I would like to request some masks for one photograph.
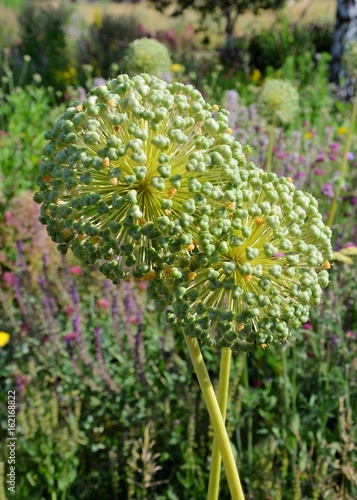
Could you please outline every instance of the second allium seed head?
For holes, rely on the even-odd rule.
[[[235,187],[229,185],[225,191],[226,206],[216,206],[211,213],[203,214],[195,221],[199,228],[199,236],[195,247],[183,248],[171,265],[164,272],[170,278],[165,281],[153,280],[149,286],[149,293],[157,302],[158,308],[166,302],[172,303],[168,311],[168,319],[182,327],[186,334],[198,338],[205,344],[231,348],[235,351],[248,351],[259,345],[265,346],[286,341],[292,331],[308,320],[310,307],[320,303],[323,288],[328,284],[329,260],[332,256],[331,230],[323,224],[316,200],[309,194],[296,189],[291,180],[248,166],[240,171],[240,185]]]

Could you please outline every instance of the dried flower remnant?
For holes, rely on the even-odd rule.
[[[225,182],[237,187],[240,183],[239,170],[247,163],[242,146],[229,133],[227,110],[206,103],[199,92],[191,86],[178,83],[169,84],[155,77],[144,74],[131,78],[124,74],[108,82],[107,86],[93,88],[84,102],[74,102],[45,137],[49,140],[37,179],[40,189],[33,199],[42,204],[40,222],[46,225],[48,233],[64,254],[70,246],[76,256],[89,264],[102,260],[101,271],[115,283],[133,278],[148,281],[161,275],[164,268],[174,257],[181,244],[193,245],[198,233],[194,220],[213,212],[213,205],[224,206],[229,200],[221,188]]]
[[[258,170],[246,168],[240,172],[241,186],[227,190],[225,194],[234,202],[236,208],[217,207],[212,214],[201,219],[197,246],[193,251],[177,253],[177,268],[181,272],[169,275],[173,283],[154,281],[149,284],[149,293],[154,298],[165,297],[173,303],[167,314],[168,320],[179,324],[187,335],[198,338],[204,344],[230,347],[233,351],[250,350],[257,346],[283,343],[292,331],[308,321],[310,306],[317,306],[321,299],[322,290],[328,283],[329,261],[332,257],[331,230],[323,224],[315,198],[311,195],[296,189],[291,180]],[[190,275],[195,272],[194,280]]]

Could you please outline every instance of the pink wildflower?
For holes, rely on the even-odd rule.
[[[72,306],[67,306],[65,309],[65,313],[67,316],[71,316],[75,311],[74,308],[70,307]]]
[[[98,306],[104,310],[108,310],[110,306],[110,302],[105,298],[103,297],[104,298],[99,298],[96,303]]]
[[[318,168],[315,168],[313,171],[314,174],[317,175],[324,175],[325,173],[324,171]]]
[[[4,217],[5,221],[6,224],[10,223],[13,217],[11,212],[9,211],[5,211]]]
[[[83,273],[83,271],[81,267],[79,266],[72,266],[70,269],[71,274],[75,276],[82,275]]]
[[[334,194],[334,190],[333,187],[331,183],[328,182],[324,184],[321,189],[322,194],[323,194],[329,198],[333,198]]]
[[[325,156],[323,151],[320,151],[317,156],[315,161],[318,162],[323,162],[324,160],[324,158]]]
[[[3,283],[8,286],[9,286],[13,284],[13,273],[8,271],[3,273]]]
[[[147,287],[147,285],[144,281],[140,281],[138,284],[138,288],[143,291],[145,291]]]

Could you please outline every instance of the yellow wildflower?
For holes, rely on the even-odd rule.
[[[8,342],[10,338],[10,335],[8,333],[4,332],[0,332],[0,347],[4,347]]]
[[[178,63],[175,63],[170,66],[170,70],[175,73],[180,73],[184,72],[185,68],[184,66]]]
[[[337,133],[341,135],[346,133],[347,131],[346,127],[342,126],[340,126],[337,131]]]
[[[251,75],[251,81],[255,83],[258,83],[261,79],[261,71],[260,73],[259,69],[254,69]]]
[[[94,15],[94,24],[99,31],[103,26],[103,21],[101,13],[102,12],[96,11]]]

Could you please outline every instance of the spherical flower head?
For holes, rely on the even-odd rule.
[[[350,76],[355,77],[357,76],[357,41],[352,41],[352,42],[348,44],[344,51],[343,58],[343,64],[347,72]]]
[[[262,87],[258,99],[258,106],[262,115],[266,116],[271,123],[281,122],[285,124],[292,122],[299,106],[299,99],[298,92],[290,82],[276,79],[266,80]]]
[[[195,219],[212,212],[215,204],[224,204],[225,196],[221,186],[225,181],[235,185],[240,183],[239,170],[247,163],[242,146],[232,136],[228,127],[228,112],[205,102],[200,93],[191,86],[178,83],[169,84],[153,76],[143,74],[131,78],[122,74],[105,85],[93,88],[84,102],[78,101],[68,108],[52,129],[44,136],[50,141],[45,148],[37,179],[40,190],[34,197],[37,202],[42,203],[40,221],[47,226],[47,232],[64,254],[69,248],[86,263],[93,264],[98,260],[102,263],[100,270],[115,283],[133,278],[148,280],[162,276],[164,265],[174,258],[180,245],[194,246],[198,225],[194,223]]]
[[[140,73],[148,73],[158,77],[162,77],[170,71],[171,61],[168,49],[164,44],[154,39],[144,38],[140,38],[129,44],[124,60],[127,71],[132,75]]]
[[[169,321],[178,323],[188,335],[198,338],[202,343],[214,346],[231,348],[234,352],[251,350],[256,346],[279,344],[287,340],[292,331],[308,321],[310,307],[319,305],[322,290],[328,283],[329,260],[333,255],[331,245],[331,230],[323,224],[315,197],[296,189],[291,180],[260,170],[262,169],[241,169],[241,185],[236,187],[227,184],[224,191],[227,202],[224,206],[218,206],[207,219],[202,215],[196,248],[177,253],[177,261],[166,272],[173,281],[162,282],[154,281],[148,285],[151,297],[167,296],[172,303],[167,313]]]

